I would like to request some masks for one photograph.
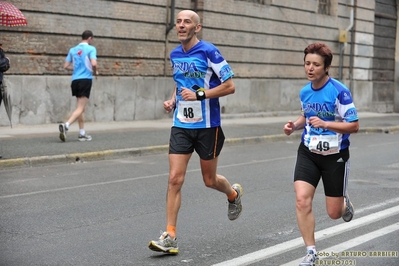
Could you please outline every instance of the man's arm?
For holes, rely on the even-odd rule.
[[[63,68],[67,70],[73,70],[73,66],[72,62],[65,61],[64,64]]]
[[[216,98],[225,96],[230,94],[234,94],[235,92],[235,85],[232,79],[233,78],[230,78],[218,86],[211,89],[205,91],[206,97],[207,98]]]
[[[99,74],[97,70],[97,60],[95,59],[90,59],[90,60],[92,67],[92,71],[93,75],[97,75]]]
[[[235,92],[235,85],[231,78],[230,78],[218,86],[211,89],[204,90],[205,94],[205,98],[216,98],[232,94]],[[182,88],[182,91],[181,95],[184,100],[189,101],[193,101],[197,100],[197,98],[196,93],[191,90],[186,88]]]
[[[163,106],[167,113],[169,113],[175,108],[176,102],[176,85],[175,85],[173,93],[171,99],[164,101]]]

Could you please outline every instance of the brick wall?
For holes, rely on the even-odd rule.
[[[166,24],[169,18],[168,0],[117,1],[99,0],[92,1],[84,0],[37,0],[33,1],[13,0],[11,2],[21,9],[28,20],[29,25],[25,27],[2,28],[1,40],[8,55],[12,58],[13,66],[8,74],[31,75],[70,75],[61,68],[68,49],[80,42],[82,32],[88,28],[95,34],[94,43],[98,51],[100,74],[106,76],[162,76],[171,74],[168,58],[169,53],[178,43],[173,28],[166,37]],[[328,16],[317,13],[317,0],[277,1],[244,1],[240,0],[208,1],[176,0],[176,13],[181,10],[196,7],[203,20],[203,29],[201,36],[206,40],[216,44],[233,67],[237,77],[244,78],[292,79],[303,78],[302,51],[310,43],[317,40],[325,42],[330,45],[336,56],[333,62],[332,75],[337,74],[339,46],[338,39],[339,30],[348,24],[349,13],[346,7],[347,0],[332,1],[332,10],[337,10],[338,16]],[[348,60],[346,55],[344,67],[348,67]]]
[[[81,33],[87,29],[92,30],[95,38],[93,44],[97,48],[99,69],[101,75],[110,76],[164,76],[165,56],[166,23],[168,11],[165,0],[133,1],[114,1],[98,0],[94,1],[72,0],[37,0],[33,1],[15,0],[11,2],[22,10],[28,21],[28,26],[8,28],[2,26],[1,39],[4,49],[12,60],[13,65],[8,74],[43,75],[70,75],[61,68],[69,48],[81,42]],[[191,4],[189,0],[179,1],[179,7],[190,8]]]

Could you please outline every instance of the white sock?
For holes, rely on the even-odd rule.
[[[313,251],[314,254],[317,254],[316,249],[317,248],[313,245],[314,246],[307,246],[307,252],[311,251],[309,250]]]
[[[79,131],[80,135],[84,136],[85,134],[85,130],[84,129],[80,129]]]
[[[65,126],[68,130],[69,128],[70,124],[67,122],[66,121]]]

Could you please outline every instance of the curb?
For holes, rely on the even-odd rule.
[[[76,153],[61,155],[44,156],[30,157],[11,159],[0,160],[0,169],[22,167],[39,167],[49,165],[65,164],[82,163],[89,161],[94,161],[114,159],[128,157],[136,157],[150,154],[154,154],[163,152],[168,150],[169,145],[162,145],[158,146],[153,146],[140,148],[136,148],[98,151],[92,152]]]
[[[94,161],[114,159],[130,157],[137,157],[147,155],[160,153],[168,151],[169,145],[160,145],[156,146],[152,146],[137,148],[132,148],[112,150],[108,150],[80,153],[76,153],[61,155],[46,156],[30,157],[0,160],[0,170],[4,169],[22,167],[38,167],[51,165],[64,164],[82,163],[90,161]],[[285,134],[269,135],[253,137],[233,138],[229,138],[225,140],[225,145],[229,145],[256,144],[271,141],[279,141],[297,139],[301,139],[301,132],[296,132],[288,138]],[[399,126],[392,126],[383,128],[371,127],[359,129],[358,133],[384,133],[388,134],[390,133],[399,132]]]
[[[386,133],[386,134],[398,132],[399,130],[399,126],[391,126],[383,128],[371,127],[360,129],[359,129],[358,133]]]

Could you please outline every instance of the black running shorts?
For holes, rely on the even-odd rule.
[[[321,177],[322,178],[325,195],[332,197],[340,197],[344,195],[346,190],[349,171],[349,149],[347,148],[336,154],[326,155],[326,156],[318,154],[312,152],[301,142],[298,149],[297,158],[294,175],[294,181],[301,180],[309,183],[316,188]]]
[[[187,129],[175,127],[172,127],[171,130],[169,146],[169,154],[190,154],[195,150],[201,159],[206,160],[210,160],[218,157],[222,149],[224,143],[225,137],[221,127],[198,129]]]
[[[72,92],[72,96],[74,96],[79,97],[84,96],[88,98],[90,97],[90,95],[92,84],[92,80],[90,79],[76,79],[78,80],[73,80],[71,86]]]

